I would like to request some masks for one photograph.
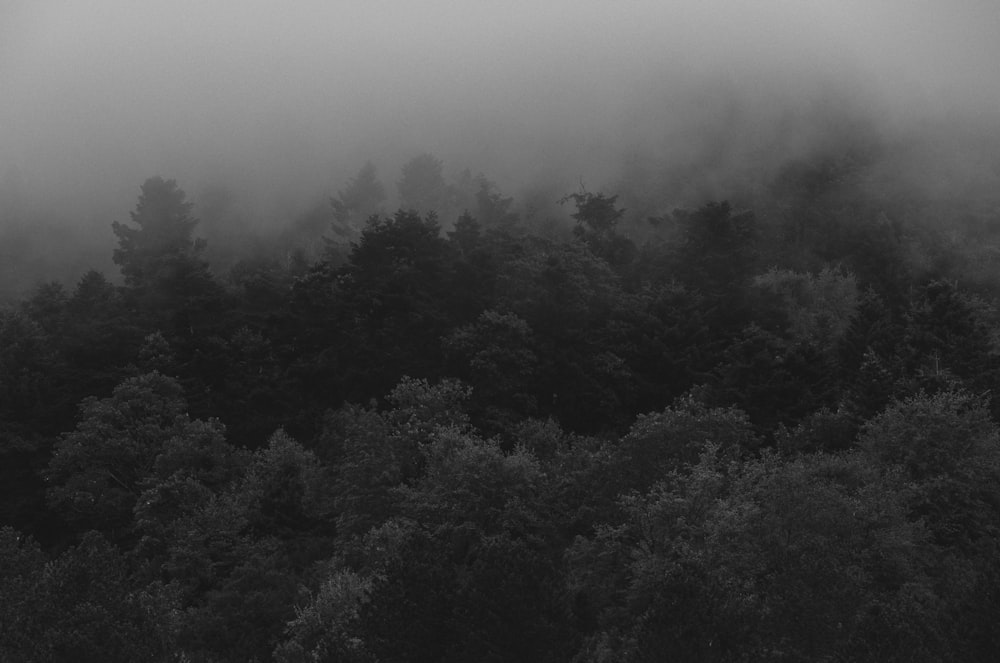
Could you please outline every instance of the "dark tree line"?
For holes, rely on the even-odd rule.
[[[996,660],[1000,595],[1000,429],[997,424],[998,341],[995,285],[984,278],[963,286],[962,244],[945,245],[931,226],[888,219],[882,200],[846,199],[837,163],[786,168],[761,214],[718,201],[650,218],[642,243],[630,238],[617,196],[583,191],[564,198],[573,224],[559,232],[536,233],[489,180],[467,174],[447,185],[439,161],[426,154],[407,165],[399,188],[405,209],[385,214],[386,191],[370,163],[331,200],[329,241],[318,256],[247,256],[222,277],[210,269],[191,204],[174,180],[147,179],[129,223],[113,223],[121,286],[92,270],[72,288],[49,282],[0,314],[0,597],[0,659],[23,661],[323,661]]]

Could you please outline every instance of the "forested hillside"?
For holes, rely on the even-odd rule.
[[[199,211],[174,179],[147,178],[128,221],[107,221],[118,274],[91,270],[74,283],[44,282],[0,311],[0,659],[7,661],[356,661],[994,661],[1000,648],[1000,317],[1000,212],[995,199],[946,197],[893,181],[883,156],[847,143],[757,172],[754,187],[678,209],[628,188],[653,188],[626,177],[620,190],[536,191],[533,200],[507,195],[483,175],[447,179],[434,156],[417,156],[402,169],[396,212],[376,169],[368,163],[329,202],[265,242],[200,232]],[[701,173],[674,173],[695,201]]]

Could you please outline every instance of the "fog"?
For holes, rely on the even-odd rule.
[[[945,194],[961,184],[969,194],[1000,190],[998,152],[1000,12],[992,1],[807,1],[803,0],[635,2],[263,2],[179,1],[164,3],[5,0],[0,5],[0,220],[0,258],[9,261],[0,278],[23,286],[37,275],[26,266],[10,267],[16,249],[35,258],[39,278],[75,278],[87,262],[110,271],[111,220],[127,220],[143,180],[154,175],[177,179],[208,226],[204,208],[222,209],[249,233],[264,232],[322,204],[370,159],[391,195],[402,164],[417,154],[430,153],[444,161],[446,176],[483,172],[508,196],[540,191],[554,200],[580,187],[623,194],[625,204],[645,213],[692,198],[736,195],[784,161],[853,139],[893,146],[891,168],[900,183]],[[700,179],[695,192],[666,188],[662,173],[686,167]]]

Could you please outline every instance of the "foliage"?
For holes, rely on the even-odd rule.
[[[216,298],[218,294],[207,264],[201,256],[206,246],[204,240],[196,240],[192,235],[199,221],[192,216],[192,204],[186,200],[186,195],[177,185],[176,181],[153,177],[143,183],[135,211],[130,214],[134,227],[116,221],[111,225],[120,245],[114,252],[114,262],[120,266],[127,285],[145,313],[161,319],[169,312],[180,316],[171,320],[175,324],[193,323],[193,309],[206,306],[206,301]]]
[[[47,563],[34,542],[7,528],[0,530],[0,563],[3,567],[4,627],[0,633],[0,654],[4,660],[34,662],[61,660],[89,661],[128,660],[167,660],[174,650],[170,627],[176,605],[169,591],[157,584],[144,587],[133,585],[123,555],[96,532],[85,534],[80,543]]]
[[[764,292],[779,298],[783,312],[787,318],[787,332],[794,341],[823,349],[831,349],[847,332],[857,308],[859,296],[854,276],[827,267],[815,275],[798,273],[788,270],[773,269],[754,279],[754,286]]]
[[[111,532],[118,532],[129,523],[138,493],[139,482],[151,473],[158,457],[171,437],[182,435],[193,424],[184,413],[185,405],[179,385],[173,380],[157,373],[148,373],[125,381],[115,389],[111,397],[103,399],[89,398],[80,405],[80,420],[75,430],[64,435],[56,445],[47,475],[50,482],[49,499],[69,520],[87,528],[98,528]]]
[[[705,444],[712,444],[729,457],[736,458],[749,451],[755,446],[755,438],[746,414],[733,408],[709,408],[689,395],[678,399],[675,403],[661,412],[640,415],[625,436],[620,440],[617,451],[620,476],[618,490],[623,493],[632,490],[644,491],[671,472],[696,462]]]
[[[331,199],[334,221],[333,230],[336,234],[353,239],[360,233],[362,223],[370,217],[381,213],[381,205],[386,197],[384,185],[378,180],[375,166],[369,160],[350,181],[345,189],[338,191],[337,196]]]
[[[756,260],[757,220],[751,211],[734,211],[728,202],[709,203],[694,211],[679,210],[674,213],[680,232],[678,251],[678,275],[687,283],[715,297],[746,285]]]
[[[413,211],[419,214],[426,214],[433,211],[444,212],[450,206],[451,192],[443,177],[443,162],[430,154],[425,153],[414,157],[403,166],[401,178],[397,184],[400,208]]]
[[[626,210],[615,208],[617,196],[608,196],[602,193],[596,194],[585,191],[565,197],[561,203],[572,201],[578,210],[570,216],[578,223],[574,228],[574,235],[585,243],[592,252],[614,266],[621,266],[633,260],[636,249],[632,242],[616,233],[616,228]]]
[[[581,660],[662,660],[663,655],[695,660],[779,659],[928,660],[944,653],[934,631],[921,629],[936,619],[934,605],[923,602],[932,581],[920,573],[921,527],[906,522],[898,497],[856,457],[813,456],[786,463],[766,454],[761,460],[727,465],[710,444],[698,464],[670,476],[645,495],[630,496],[624,501],[629,518],[623,525],[601,529],[592,540],[579,539],[569,553],[574,573],[570,587],[602,626],[584,648]]]
[[[864,153],[777,167],[773,188],[754,193],[755,212],[722,201],[665,214],[670,189],[652,201],[633,187],[618,195],[581,192],[564,198],[576,211],[559,214],[559,193],[541,183],[517,199],[468,170],[449,184],[438,159],[424,154],[405,165],[397,190],[404,209],[386,216],[384,188],[370,162],[331,199],[335,243],[323,254],[303,246],[305,233],[317,240],[332,211],[314,206],[271,244],[219,247],[233,266],[223,286],[210,276],[190,203],[173,180],[147,179],[129,225],[113,224],[124,286],[90,270],[72,288],[50,280],[0,312],[0,596],[0,656],[3,660],[310,661],[650,661],[655,660],[988,661],[1000,648],[1000,450],[995,283],[960,281],[963,237],[940,249],[941,236],[909,223],[917,204],[876,198],[858,189],[870,175]],[[657,215],[640,248],[635,218]]]

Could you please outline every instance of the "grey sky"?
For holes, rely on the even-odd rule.
[[[469,167],[508,182],[551,167],[574,166],[580,176],[596,171],[581,160],[601,160],[614,145],[657,140],[663,124],[650,100],[677,99],[709,79],[725,80],[751,94],[762,89],[791,101],[812,93],[815,80],[841,79],[874,92],[865,102],[896,122],[945,111],[990,115],[1000,107],[1000,4],[989,0],[838,0],[530,1],[456,2],[409,0],[300,2],[226,1],[0,0],[0,172],[15,166],[28,187],[59,191],[64,199],[94,198],[119,211],[147,175],[162,174],[190,186],[216,179],[271,194],[304,195],[318,188],[333,189],[370,157],[390,183],[400,160],[425,150],[440,155],[451,168]]]

